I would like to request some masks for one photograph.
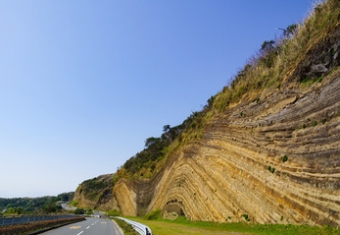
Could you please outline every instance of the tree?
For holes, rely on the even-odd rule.
[[[24,213],[24,211],[22,207],[18,207],[12,208],[13,207],[9,208],[6,212],[6,214],[12,214],[19,215],[23,213]]]
[[[145,147],[147,148],[156,143],[159,142],[160,139],[155,137],[150,137],[146,139],[145,142]]]
[[[170,131],[171,127],[170,129],[170,125],[164,125],[163,128],[163,132],[167,132]]]
[[[283,33],[284,37],[288,38],[295,35],[295,34],[297,30],[298,25],[296,24],[292,24],[286,27],[288,28],[285,29],[280,28],[278,29],[283,30]]]
[[[49,213],[53,213],[60,212],[62,209],[61,205],[56,205],[56,204],[52,202],[50,203],[45,204],[43,208],[43,212],[49,214]]]
[[[261,46],[261,51],[265,53],[267,53],[274,49],[275,41],[273,40],[269,40],[271,41],[264,41],[262,45]]]
[[[85,214],[85,210],[81,208],[77,208],[74,212],[74,214]]]
[[[280,47],[275,45],[275,41],[273,40],[269,40],[271,41],[264,41],[262,45],[261,46],[259,62],[263,64],[269,68],[273,65],[275,59],[280,49]]]

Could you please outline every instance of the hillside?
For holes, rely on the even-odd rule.
[[[74,192],[70,192],[66,193],[63,193],[56,196],[48,196],[33,198],[27,198],[29,197],[21,198],[0,198],[0,212],[12,214],[38,213],[48,213],[60,211],[62,209],[58,203],[59,201],[68,202],[74,197]]]
[[[156,138],[139,153],[114,174],[102,176],[84,182],[78,187],[74,199],[79,206],[118,210],[124,215],[143,215],[161,208],[163,217],[173,218],[181,214],[192,220],[215,221],[221,222],[248,221],[259,223],[284,223],[340,226],[340,157],[339,153],[340,139],[340,95],[339,91],[340,79],[340,3],[336,0],[330,0],[321,5],[317,5],[307,20],[303,24],[288,26],[281,39],[274,41],[265,41],[258,55],[254,56],[236,76],[232,84],[211,98],[203,110],[192,115],[179,126],[175,128],[165,128],[164,133],[160,138]],[[168,134],[175,130],[175,135]]]

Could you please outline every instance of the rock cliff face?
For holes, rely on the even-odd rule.
[[[150,211],[161,207],[165,214],[174,213],[182,213],[193,220],[238,221],[243,218],[260,223],[296,223],[340,225],[340,125],[340,97],[339,92],[340,74],[336,74],[324,85],[319,84],[309,91],[304,92],[292,89],[285,91],[277,91],[260,98],[259,102],[244,102],[231,108],[222,115],[215,118],[206,128],[204,138],[198,143],[187,147],[180,152],[177,159],[172,166],[166,169],[155,191],[149,206]]]
[[[109,183],[101,184],[102,189],[91,195],[91,190],[84,191],[86,181],[77,188],[75,200],[79,201],[79,205],[106,209],[107,208],[120,210],[124,215],[142,215],[161,208],[164,217],[175,217],[182,214],[190,219],[224,222],[239,221],[250,221],[260,223],[301,223],[313,225],[326,225],[340,226],[340,55],[340,23],[336,27],[318,39],[296,62],[293,69],[288,69],[280,87],[247,94],[237,103],[231,104],[222,112],[216,112],[205,125],[201,139],[184,144],[169,156],[166,166],[150,180],[137,180],[120,179],[114,185]],[[318,77],[317,82],[304,86],[301,82],[307,77]],[[96,182],[104,180],[99,177]],[[96,184],[92,184],[92,188],[96,188]]]
[[[119,209],[117,199],[114,194],[112,189],[113,187],[113,174],[106,175],[102,175],[98,177],[88,180],[84,181],[83,183],[79,185],[76,191],[74,196],[73,201],[77,202],[79,207],[86,208],[90,208],[106,210],[115,209]]]
[[[184,215],[192,220],[231,221],[249,220],[260,223],[295,223],[340,225],[340,92],[340,70],[307,90],[295,89],[277,90],[264,94],[255,101],[243,101],[212,119],[205,129],[203,138],[199,141],[186,146],[178,151],[172,159],[172,164],[151,180],[134,182],[121,180],[114,186],[112,195],[116,199],[102,203],[99,207],[119,209],[125,215],[140,215],[161,208],[164,216]],[[78,196],[82,194],[78,191]]]

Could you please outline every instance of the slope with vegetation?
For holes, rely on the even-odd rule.
[[[202,111],[194,113],[178,127],[165,126],[163,135],[159,138],[148,138],[145,149],[129,160],[111,177],[111,184],[102,191],[88,189],[89,193],[85,193],[86,181],[77,189],[75,198],[85,205],[115,209],[126,215],[143,215],[159,209],[163,217],[172,218],[183,215],[192,220],[227,222],[240,221],[262,223],[303,223],[313,225],[340,226],[340,157],[339,153],[340,139],[340,95],[339,91],[340,79],[340,2],[336,0],[329,0],[316,6],[310,16],[301,24],[288,26],[280,39],[265,41],[258,54],[252,57],[242,70],[238,72],[230,86],[224,87],[222,91],[209,99],[207,104]],[[93,197],[91,193],[102,194],[106,190],[109,200],[101,200],[101,196]]]
[[[70,192],[68,193],[63,193],[56,196],[49,196],[33,198],[0,198],[0,211],[4,214],[11,214],[9,215],[17,214],[15,215],[24,214],[30,214],[51,213],[60,212],[62,209],[61,205],[57,202],[68,202],[72,200],[74,196],[74,192]]]

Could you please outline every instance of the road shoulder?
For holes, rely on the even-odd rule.
[[[116,222],[112,219],[111,220],[113,224],[113,225],[116,235],[124,235],[123,231],[121,229]]]

